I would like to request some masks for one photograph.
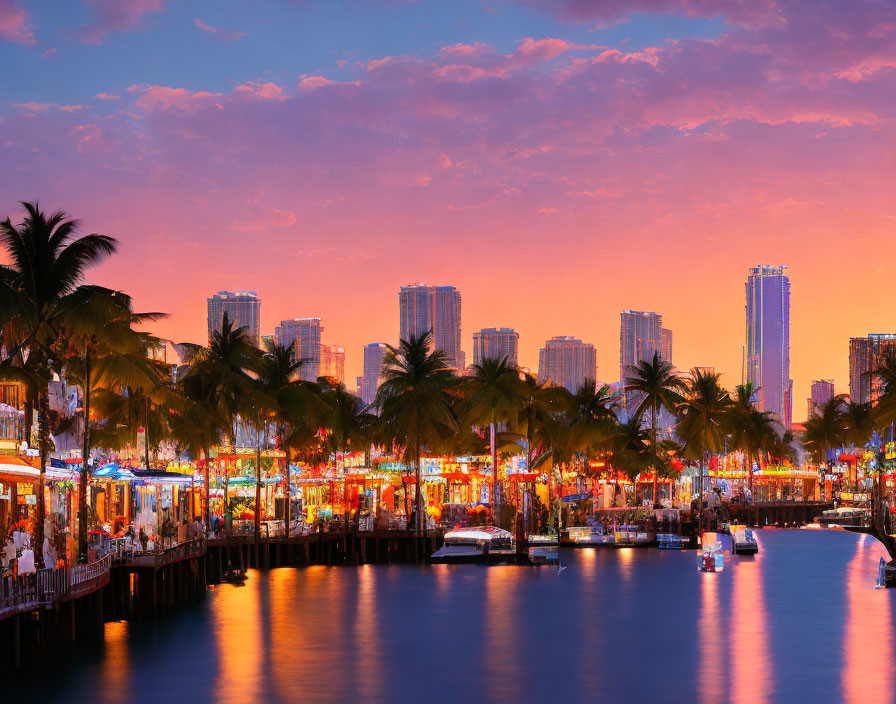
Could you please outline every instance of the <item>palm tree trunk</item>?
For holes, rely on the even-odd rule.
[[[256,480],[254,526],[255,536],[256,564],[257,568],[259,565],[260,530],[261,512],[261,430],[258,424],[256,428]]]
[[[422,536],[422,528],[423,524],[422,515],[422,504],[421,483],[420,462],[421,456],[419,439],[415,439],[415,456],[416,460],[415,467],[415,489],[416,493],[415,497],[416,517],[416,529],[418,534]]]
[[[149,423],[150,401],[147,396],[145,406],[144,431],[144,441],[145,463],[146,469],[150,470],[150,454],[149,449],[150,445],[149,432]]]
[[[290,461],[289,444],[287,439],[288,431],[288,427],[283,435],[282,447],[285,454],[285,513],[286,535],[288,538],[290,534],[291,518],[291,497],[290,474]]]
[[[205,520],[207,531],[211,531],[210,498],[210,464],[209,449],[204,447],[203,452],[205,460],[205,474],[204,479],[205,489],[204,506]]]
[[[498,483],[499,482],[498,475],[497,452],[496,445],[496,433],[495,422],[490,423],[490,451],[493,469],[493,485],[492,490],[494,495],[495,517],[495,525],[500,527],[500,501]]]
[[[46,511],[44,490],[49,436],[49,420],[48,416],[49,408],[48,393],[42,390],[39,394],[39,411],[38,409],[40,471],[38,484],[37,507],[37,519],[35,527],[35,542],[33,548],[37,568],[43,568],[43,548],[45,515]]]
[[[658,472],[657,437],[656,433],[657,413],[657,407],[655,399],[651,407],[652,448],[653,450],[653,502],[655,507],[659,502],[657,492],[658,485],[657,476]]]
[[[87,488],[89,480],[89,467],[88,462],[90,447],[90,416],[91,360],[89,346],[85,346],[84,423],[82,451],[82,464],[79,478],[78,495],[78,562],[83,564],[87,562],[87,524],[88,520],[87,501]]]

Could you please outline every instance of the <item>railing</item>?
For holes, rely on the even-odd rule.
[[[69,588],[65,598],[73,598],[92,591],[103,586],[108,583],[113,559],[113,554],[108,554],[101,559],[93,563],[77,566],[71,569],[68,582]]]
[[[167,549],[133,554],[129,557],[124,557],[120,560],[124,564],[137,567],[157,567],[184,559],[204,555],[206,548],[206,541],[200,538],[188,541]]]
[[[42,569],[35,572],[14,577],[10,576],[0,578],[0,617],[40,608],[52,608],[60,601],[68,600],[91,592],[108,584],[112,562],[112,555],[108,555],[93,563],[72,568],[52,569]]]

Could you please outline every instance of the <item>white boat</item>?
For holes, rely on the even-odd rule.
[[[733,543],[733,553],[739,555],[753,555],[758,553],[758,543],[752,529],[748,527],[739,525],[732,525],[730,529]]]
[[[432,555],[432,563],[478,563],[491,564],[516,561],[516,546],[512,533],[494,526],[477,526],[448,531],[444,537],[444,545]]]

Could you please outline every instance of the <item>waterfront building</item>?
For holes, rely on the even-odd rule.
[[[663,357],[662,315],[649,311],[641,311],[625,310],[620,313],[620,380],[625,380],[629,375],[629,369],[642,360],[652,360],[655,353]]]
[[[812,382],[810,396],[808,400],[807,419],[811,418],[828,402],[834,398],[835,394],[834,385],[834,381],[829,379],[817,380]]]
[[[518,366],[518,354],[519,334],[512,328],[484,328],[473,334],[473,364],[479,364],[485,359],[501,359],[506,358],[508,363],[513,366]]]
[[[389,347],[384,343],[371,343],[365,345],[363,351],[363,375],[361,385],[361,396],[363,403],[369,405],[374,402],[378,388],[382,381],[383,363]]]
[[[406,286],[402,286],[399,292],[400,338],[406,340],[412,336],[419,337],[431,330],[433,334],[433,348],[444,351],[449,366],[461,372],[466,368],[465,355],[461,346],[461,293],[453,286],[430,286],[421,282]]]
[[[792,419],[792,381],[790,377],[790,348],[789,343],[790,285],[785,266],[760,265],[750,269],[746,284],[746,380],[753,383],[759,390],[756,397],[756,405],[760,410],[774,412],[786,428],[790,428]]]
[[[545,346],[539,351],[539,362],[538,381],[549,381],[555,385],[564,387],[574,393],[588,380],[595,383],[597,371],[596,351],[593,345],[571,336],[557,336],[546,341]]]
[[[896,356],[896,334],[888,334],[878,333],[850,339],[849,348],[850,397],[855,403],[876,403],[881,389],[879,380],[874,373],[884,362],[888,356]]]
[[[286,347],[292,346],[292,356],[294,360],[304,360],[299,372],[299,376],[302,380],[315,382],[321,374],[321,334],[323,330],[320,318],[296,318],[289,320],[283,320],[280,325],[275,328],[275,340],[277,344]],[[344,376],[344,360],[343,362],[343,378]]]
[[[321,344],[321,354],[320,371],[319,376],[323,376],[335,381],[340,384],[345,384],[345,347],[336,345],[325,345]]]
[[[215,332],[220,332],[225,312],[235,327],[245,327],[252,344],[258,347],[260,343],[260,309],[261,301],[255,291],[220,291],[207,299],[207,311],[208,339],[211,340]]]

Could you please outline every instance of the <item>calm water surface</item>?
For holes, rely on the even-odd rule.
[[[764,702],[896,702],[894,623],[896,591],[873,589],[882,548],[875,540],[836,531],[761,531],[759,556],[730,558],[722,574],[698,573],[695,554],[649,550],[577,550],[562,553],[568,569],[458,566],[369,566],[357,568],[279,569],[251,575],[245,586],[221,585],[211,590],[201,606],[181,609],[159,623],[107,623],[103,644],[82,643],[68,667],[55,667],[42,692],[47,701],[86,702],[292,702],[643,701],[757,704]]]

